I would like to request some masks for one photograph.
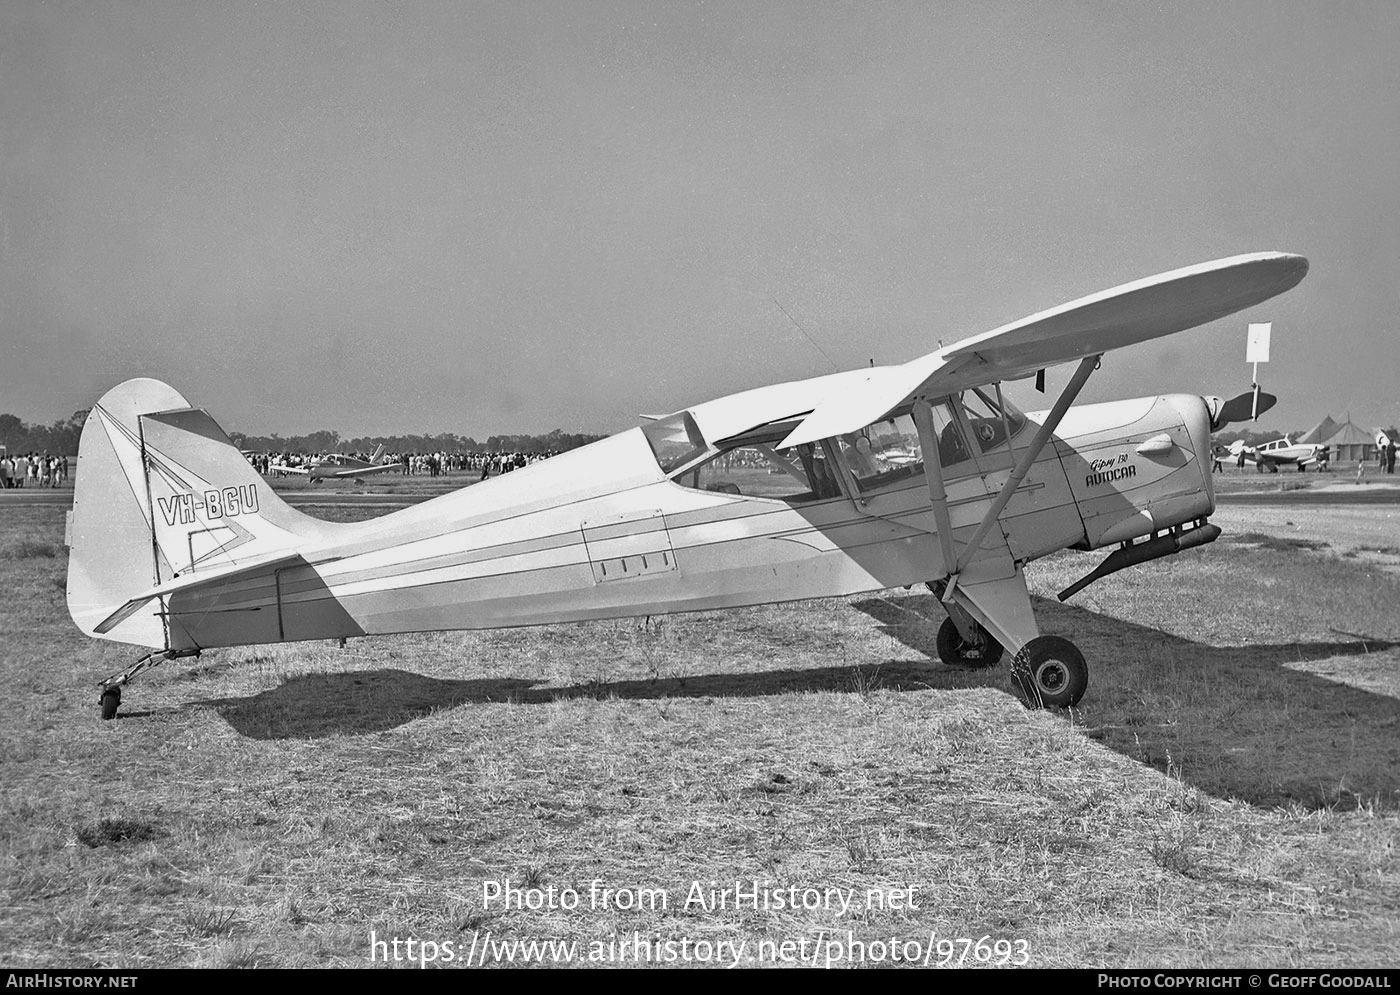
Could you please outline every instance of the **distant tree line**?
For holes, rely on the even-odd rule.
[[[337,452],[371,452],[382,444],[389,453],[462,452],[517,452],[526,453],[561,452],[600,440],[606,436],[583,433],[569,433],[556,429],[544,435],[515,434],[490,436],[484,443],[454,434],[381,436],[344,439],[336,431],[322,430],[306,434],[283,437],[277,434],[260,436],[231,431],[230,438],[240,449],[262,452],[316,453]],[[11,414],[0,414],[0,441],[11,454],[46,451],[55,455],[77,455],[81,431],[88,414],[87,408],[49,426],[30,424]]]
[[[543,435],[518,434],[492,435],[483,442],[450,433],[343,438],[335,431],[325,430],[285,437],[275,434],[262,436],[233,432],[229,436],[240,449],[262,452],[318,453],[335,452],[371,452],[381,444],[392,453],[467,452],[519,452],[523,453],[562,452],[600,440],[606,436],[584,433],[569,433],[557,428]],[[83,409],[48,426],[26,423],[13,414],[0,414],[0,441],[11,454],[46,451],[56,455],[77,455],[81,430],[89,411]],[[1303,432],[1233,430],[1217,434],[1212,441],[1225,446],[1239,439],[1256,447],[1285,435],[1295,439]]]
[[[580,447],[599,440],[606,436],[584,433],[566,433],[560,428],[543,435],[518,434],[489,436],[483,444],[472,438],[449,433],[342,438],[336,431],[322,430],[304,435],[283,437],[277,434],[257,436],[231,431],[230,438],[240,449],[262,452],[323,453],[332,452],[369,453],[381,445],[390,453],[475,452],[512,452],[531,453],[560,452]]]
[[[6,446],[10,455],[34,452],[72,456],[77,454],[80,433],[88,414],[88,408],[73,413],[68,419],[57,421],[49,426],[25,423],[18,417],[11,414],[0,414],[0,443]]]

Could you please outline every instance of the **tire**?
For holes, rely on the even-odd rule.
[[[114,719],[122,698],[119,688],[114,687],[104,690],[100,699],[101,717],[104,721]]]
[[[942,662],[951,666],[979,668],[992,666],[1000,661],[1004,653],[1004,647],[984,628],[978,623],[978,630],[987,642],[980,654],[972,655],[973,649],[964,639],[951,618],[945,618],[937,635],[937,651]]]
[[[1061,708],[1073,706],[1079,702],[1088,687],[1088,668],[1080,651],[1067,639],[1057,636],[1040,636],[1030,641],[1016,656],[1012,664],[1011,673],[1013,687],[1028,707],[1040,708],[1047,707]]]

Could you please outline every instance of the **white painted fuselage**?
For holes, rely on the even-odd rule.
[[[371,521],[351,524],[316,523],[293,557],[247,565],[261,537],[252,520],[284,506],[263,480],[185,480],[162,494],[165,477],[153,479],[155,526],[163,564],[151,570],[154,581],[180,586],[101,636],[178,649],[430,630],[488,628],[701,610],[850,594],[914,584],[947,575],[922,463],[894,460],[881,485],[862,491],[849,475],[836,493],[777,498],[698,489],[668,477],[640,428]],[[1212,510],[1206,405],[1191,394],[1073,407],[1028,472],[998,520],[1003,537],[973,555],[970,572],[1010,556],[1017,565],[1066,547],[1095,548],[1202,518]],[[1016,451],[1040,422],[1030,414],[1010,439],[986,450],[974,444],[943,468],[955,550],[961,550],[1010,473]],[[222,523],[202,508],[188,522],[168,521],[176,492],[224,491],[232,486],[255,489],[219,503]],[[241,522],[253,538],[224,552],[200,539]],[[74,616],[88,630],[114,607],[110,602]],[[1156,437],[1152,456],[1136,450]]]

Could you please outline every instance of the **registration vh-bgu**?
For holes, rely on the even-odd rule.
[[[1301,256],[1272,252],[1237,256],[1171,271],[1055,307],[904,363],[773,385],[698,404],[532,466],[360,523],[329,523],[291,509],[249,465],[210,416],[162,382],[137,378],[111,388],[92,409],[82,433],[74,502],[67,529],[69,611],[82,632],[149,650],[100,686],[102,716],[115,716],[124,684],[147,667],[217,647],[427,631],[508,627],[732,608],[928,584],[947,611],[936,644],[944,664],[988,667],[1009,651],[1012,686],[1029,705],[1064,707],[1078,702],[1089,683],[1085,659],[1067,638],[1039,633],[1023,570],[1026,563],[1063,549],[1116,548],[1092,571],[1060,594],[1062,600],[1103,575],[1215,540],[1210,433],[1259,411],[1254,393],[1230,400],[1175,393],[1072,407],[1105,352],[1216,321],[1296,286],[1309,267]],[[1034,377],[1041,388],[1047,366],[1077,364],[1049,410],[1022,413],[1003,394],[1002,382]]]

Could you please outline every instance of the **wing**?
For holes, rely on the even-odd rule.
[[[365,476],[388,471],[401,469],[399,464],[377,464],[353,469],[338,470],[331,475],[338,478]]]
[[[1259,253],[1226,258],[1164,273],[1085,297],[959,342],[900,366],[871,369],[862,382],[819,405],[780,444],[786,447],[858,430],[917,398],[932,398],[995,382],[1025,377],[1045,368],[1157,338],[1213,321],[1268,299],[1298,284],[1309,269],[1305,257],[1282,253]]]

